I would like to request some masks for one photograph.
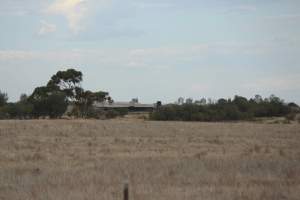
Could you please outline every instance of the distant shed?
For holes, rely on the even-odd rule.
[[[111,109],[126,108],[131,112],[150,112],[154,110],[157,106],[157,104],[145,104],[134,102],[111,102],[113,103],[105,102],[95,102],[94,105],[95,108],[98,109]]]

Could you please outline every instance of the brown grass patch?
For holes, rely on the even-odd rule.
[[[37,199],[60,200],[97,200],[102,199],[111,200],[122,199],[122,184],[129,179],[131,199],[154,199],[159,200],[204,199],[209,200],[268,199],[273,200],[280,199],[299,199],[300,193],[300,124],[222,123],[195,123],[173,122],[156,122],[126,119],[122,120],[98,121],[73,120],[0,121],[0,200]]]

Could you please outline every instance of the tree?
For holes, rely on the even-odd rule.
[[[155,110],[151,113],[150,118],[156,120],[172,120],[195,121],[211,121],[246,120],[251,120],[255,117],[267,117],[286,116],[289,114],[294,114],[300,111],[298,105],[294,103],[285,104],[284,101],[274,95],[273,95],[265,100],[260,96],[257,95],[254,99],[247,100],[247,98],[240,96],[236,96],[233,100],[229,99],[225,99],[221,98],[216,102],[209,100],[209,104],[201,105],[200,103],[196,104],[182,104],[184,105],[173,104],[165,105]]]
[[[179,105],[185,104],[184,103],[184,98],[183,97],[179,97],[177,103]]]
[[[25,102],[29,99],[28,98],[27,94],[21,94],[20,97],[19,102]]]
[[[41,87],[39,87],[34,90],[33,94],[29,97],[29,101],[33,104],[33,114],[35,117],[39,117],[43,116],[44,117],[48,116],[51,118],[58,118],[62,116],[66,110],[68,105],[68,102],[67,97],[65,93],[61,91],[53,91],[53,88],[45,86]]]
[[[68,104],[67,98],[65,94],[62,92],[55,92],[50,95],[49,95],[47,100],[48,112],[50,118],[60,118],[65,112],[67,108]]]
[[[0,109],[0,118],[3,119],[14,119],[18,118],[19,119],[30,118],[32,114],[33,106],[27,100],[27,96],[21,95],[20,101],[19,101],[15,103],[7,103],[7,96],[5,99],[5,105],[3,105]],[[6,96],[5,94],[4,96]]]
[[[69,99],[74,100],[77,94],[77,90],[78,92],[81,88],[81,84],[80,84],[82,80],[82,72],[78,71],[74,69],[69,69],[65,71],[59,71],[54,75],[52,76],[50,81],[48,82],[47,87],[54,91],[54,90],[59,91],[63,91]]]
[[[82,76],[82,72],[78,71],[74,69],[69,69],[65,71],[59,71],[54,75],[51,78],[48,82],[46,86],[36,88],[33,93],[29,98],[30,102],[34,105],[34,113],[36,117],[43,116],[49,116],[53,118],[61,117],[63,113],[64,113],[66,109],[68,104],[68,100],[75,101],[79,101],[82,95],[83,90],[81,87]]]
[[[220,105],[225,105],[227,102],[227,100],[223,98],[220,99],[216,102]]]
[[[246,112],[249,108],[249,104],[247,98],[240,96],[238,96],[236,95],[233,101],[233,102],[238,108],[241,112]]]
[[[193,104],[193,99],[191,98],[187,98],[189,99],[186,99],[185,103],[188,104]]]
[[[93,96],[94,101],[102,102],[108,100],[108,101],[112,101],[112,98],[110,97],[108,92],[98,91],[99,92],[95,92],[94,91]]]
[[[299,108],[299,105],[295,104],[297,103],[292,102],[287,105],[290,107]]]
[[[16,104],[16,105],[18,113],[17,117],[20,119],[23,119],[32,118],[33,109],[33,107],[34,109],[33,104],[29,103],[31,102],[25,101],[21,101],[17,103]]]
[[[203,97],[200,101],[201,106],[202,105],[206,105],[206,99],[204,98]]]
[[[94,102],[103,102],[107,100],[107,101],[111,102],[113,101],[110,96],[109,98],[109,94],[108,92],[98,91],[100,92],[96,92],[88,91],[90,90],[85,91],[81,88],[76,88],[76,100],[75,104],[80,112],[80,114],[82,117],[86,117],[87,116],[89,111],[92,110],[91,106],[92,106]]]
[[[8,100],[8,98],[7,93],[4,93],[0,91],[0,107],[4,106],[6,104]]]
[[[257,96],[256,94],[254,100],[256,103],[260,103],[264,101],[263,100],[262,96],[257,94]]]
[[[13,103],[7,103],[2,109],[6,116],[6,118],[10,119],[15,118],[18,116],[18,111],[17,106]]]
[[[269,101],[269,102],[277,104],[282,104],[283,102],[283,100],[282,100],[278,97],[273,94],[271,96],[270,94]]]

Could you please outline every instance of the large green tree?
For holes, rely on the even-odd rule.
[[[64,92],[55,90],[53,90],[53,88],[46,86],[42,86],[44,87],[39,87],[34,90],[33,94],[29,97],[29,101],[32,103],[33,107],[33,114],[35,117],[39,117],[43,116],[44,117],[48,116],[51,118],[58,118],[62,116],[65,112],[67,108],[68,105],[67,96]]]
[[[0,90],[0,107],[4,106],[7,102],[8,100],[8,98],[7,93],[1,92]]]
[[[81,87],[81,84],[83,75],[81,71],[78,71],[74,69],[69,69],[65,71],[59,71],[54,75],[51,78],[47,85],[48,88],[54,91],[54,90],[59,91],[63,91],[70,100],[75,100],[75,98],[77,95],[77,91],[80,91]]]
[[[81,88],[82,89],[78,88],[76,90],[76,100],[75,105],[77,106],[81,116],[84,117],[85,117],[88,115],[88,111],[92,109],[91,108],[94,102],[100,102],[107,101],[111,102],[112,100],[110,96],[109,98],[109,94],[108,92],[98,91],[100,92],[96,92],[88,91],[90,90],[85,91]]]

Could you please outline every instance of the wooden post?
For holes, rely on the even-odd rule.
[[[128,185],[130,184],[126,183],[125,182],[124,188],[124,192],[123,190],[124,194],[124,200],[129,200],[129,186]]]

